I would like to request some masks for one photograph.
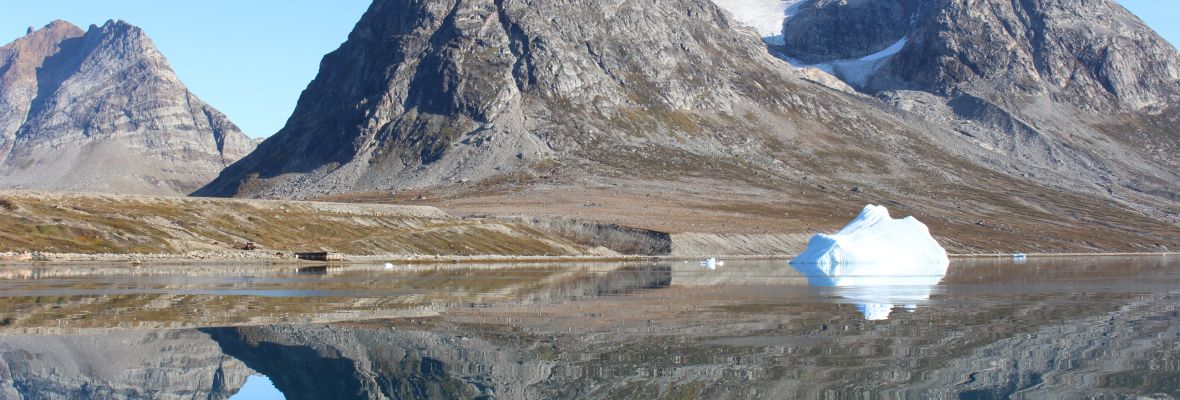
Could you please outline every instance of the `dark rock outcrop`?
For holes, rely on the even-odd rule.
[[[219,171],[253,149],[254,143],[222,114],[196,97],[183,86],[165,59],[141,29],[117,20],[84,31],[66,22],[57,21],[0,49],[0,162],[0,187],[14,188],[119,192],[149,194],[186,194],[211,180]]]

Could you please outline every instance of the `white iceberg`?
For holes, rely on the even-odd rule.
[[[720,261],[716,258],[709,258],[700,262],[700,265],[705,268],[711,270],[716,270],[717,268],[725,265],[725,261]]]
[[[946,252],[931,235],[927,226],[912,217],[894,220],[884,206],[868,205],[858,217],[837,233],[832,235],[820,234],[811,239],[805,252],[791,261],[792,265],[878,264],[897,266],[915,266],[929,264],[949,265],[949,258]],[[905,271],[878,271],[887,275]]]
[[[869,205],[855,220],[834,235],[819,234],[812,238],[805,252],[791,261],[792,266],[807,277],[810,286],[841,288],[836,295],[857,302],[857,308],[870,320],[888,319],[895,304],[903,304],[912,311],[917,303],[928,299],[933,289],[947,273],[949,258],[946,252],[930,234],[928,227],[912,217],[893,219],[885,207]]]

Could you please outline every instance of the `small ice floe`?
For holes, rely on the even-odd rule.
[[[855,219],[838,233],[831,235],[820,234],[812,238],[805,252],[791,261],[791,266],[807,277],[810,286],[841,288],[834,293],[840,297],[854,301],[859,311],[869,320],[889,319],[895,304],[903,304],[908,311],[916,308],[916,304],[925,301],[947,272],[950,257],[930,234],[926,226],[912,217],[894,220],[885,207],[870,205]]]
[[[395,266],[391,263],[385,263],[384,265],[384,269],[387,270],[391,270],[395,268]]]
[[[1011,256],[1015,260],[1026,260],[1028,256],[1024,253],[1016,253]]]
[[[700,262],[701,266],[706,268],[710,270],[716,270],[717,268],[725,265],[724,261],[720,261],[716,258],[709,258]]]

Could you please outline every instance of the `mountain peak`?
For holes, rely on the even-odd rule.
[[[23,48],[54,46],[61,41],[68,38],[82,36],[85,32],[73,24],[63,20],[55,20],[39,29],[29,27],[25,36],[16,40],[4,47],[25,47]]]
[[[80,32],[81,28],[67,21],[61,19],[57,19],[52,21],[44,26],[41,30],[54,31],[71,31]]]
[[[139,34],[142,33],[142,29],[137,26],[120,19],[112,19],[105,22],[101,27],[97,27],[102,31],[108,33],[135,33]]]
[[[32,189],[58,189],[159,194],[185,194],[208,181],[227,165],[247,154],[255,145],[223,115],[195,97],[178,79],[165,58],[141,29],[118,19],[94,26],[85,32],[68,22],[59,20],[0,49],[0,175],[0,187]]]

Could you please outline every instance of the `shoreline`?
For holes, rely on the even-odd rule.
[[[1128,252],[1124,253],[1110,252],[1100,252],[1098,253],[1022,253],[1028,258],[1058,258],[1081,257],[1123,257],[1146,256],[1173,256],[1180,255],[1178,252]],[[1014,258],[1017,254],[1004,254],[949,254],[950,259],[1009,258]]]
[[[710,255],[691,256],[669,255],[572,255],[550,256],[476,255],[467,256],[437,255],[338,255],[338,259],[326,261],[296,259],[294,253],[284,252],[280,253],[239,251],[210,254],[94,254],[46,253],[0,253],[0,267],[17,266],[36,266],[40,267],[119,264],[140,265],[257,264],[334,265],[357,265],[391,263],[397,265],[436,264],[508,264],[626,262],[665,262],[691,261],[714,257],[720,260],[789,260],[797,256],[793,254],[761,255]],[[1162,252],[1156,253],[1138,252],[1118,253],[1104,252],[1100,253],[1026,253],[1027,258],[1120,257],[1177,256],[1178,252]],[[1015,254],[948,254],[951,260],[987,259],[1013,259]]]

